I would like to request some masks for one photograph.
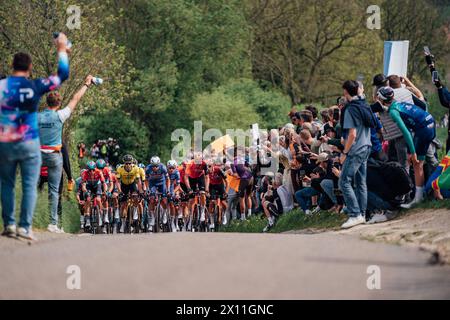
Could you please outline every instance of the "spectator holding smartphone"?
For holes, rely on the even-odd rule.
[[[429,51],[428,47],[425,47],[425,55],[426,61],[432,75],[433,84],[434,83],[438,90],[439,99],[442,106],[450,110],[450,93],[448,89],[442,84],[440,80],[437,72],[435,66],[434,56]],[[448,135],[446,145],[446,152],[450,152],[450,124],[448,127]]]
[[[0,171],[2,214],[4,225],[3,235],[20,237],[30,240],[35,240],[32,231],[32,221],[37,195],[37,185],[40,171],[41,161],[38,120],[37,113],[41,97],[46,93],[57,89],[69,76],[69,64],[67,42],[67,37],[61,32],[55,42],[58,60],[58,73],[45,78],[41,78],[34,80],[29,80],[32,70],[32,60],[30,54],[19,52],[14,55],[12,67],[13,71],[12,75],[0,81]],[[22,179],[22,199],[19,228],[16,229],[14,206],[15,198],[15,186],[16,170],[19,165]]]

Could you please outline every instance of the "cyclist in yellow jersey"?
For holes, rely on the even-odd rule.
[[[117,168],[117,172],[116,177],[120,183],[118,184],[119,192],[124,194],[125,196],[120,198],[121,206],[121,220],[122,220],[120,232],[124,233],[124,229],[127,212],[126,211],[126,202],[130,193],[142,193],[140,178],[139,168],[133,164],[133,157],[130,155],[125,155],[123,159],[124,165]],[[134,221],[139,217],[133,217]],[[142,211],[139,212],[142,213]]]

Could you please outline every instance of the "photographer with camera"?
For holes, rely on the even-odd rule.
[[[326,175],[320,183],[320,186],[323,192],[323,196],[328,198],[332,203],[332,207],[328,211],[335,213],[339,213],[342,209],[344,204],[342,194],[338,186],[339,177],[342,166],[339,159],[339,154],[336,153],[330,156],[328,162]]]
[[[428,47],[424,47],[425,55],[426,62],[429,68],[432,75],[432,80],[434,84],[437,88],[440,102],[443,107],[450,109],[450,93],[448,89],[442,84],[440,80],[439,75],[435,67],[435,58],[431,53]],[[450,152],[450,124],[448,127],[448,135],[446,145],[446,152]]]
[[[294,208],[292,194],[290,193],[285,185],[283,185],[283,177],[281,173],[276,173],[273,181],[272,185],[269,185],[268,190],[264,195],[263,201],[263,206],[264,212],[268,220],[268,224],[263,230],[263,232],[268,232],[275,224],[276,219],[282,214],[290,211]]]
[[[329,153],[322,153],[318,155],[313,157],[317,159],[316,162],[316,166],[312,172],[308,175],[305,174],[302,179],[305,184],[309,185],[300,190],[295,193],[295,197],[301,208],[306,215],[310,215],[319,212],[321,209],[320,203],[312,212],[310,209],[311,205],[314,201],[314,197],[320,196],[322,192],[320,185],[321,182],[324,178],[328,170],[329,164]]]

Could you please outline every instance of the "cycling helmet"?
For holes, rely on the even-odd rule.
[[[95,162],[91,160],[92,161],[88,161],[86,167],[88,170],[92,170],[96,169],[96,164]]]
[[[145,168],[145,165],[143,163],[139,163],[138,166],[140,168]]]
[[[133,161],[133,157],[130,155],[128,154],[124,156],[123,159],[122,159],[124,163],[128,162],[132,162]]]
[[[153,156],[150,161],[150,163],[152,166],[156,166],[160,164],[160,158],[156,156]]]
[[[98,159],[96,162],[96,167],[100,169],[102,169],[106,167],[106,162],[102,159]]]
[[[382,101],[388,103],[394,100],[394,90],[390,87],[383,87],[379,89],[377,93],[377,97]]]
[[[176,168],[177,166],[177,162],[174,160],[169,160],[167,163],[167,167],[172,168]]]

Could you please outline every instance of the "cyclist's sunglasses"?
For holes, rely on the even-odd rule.
[[[168,167],[168,170],[174,170],[176,168],[174,167]]]
[[[132,165],[132,163],[130,162],[128,162],[124,164],[125,166]]]

